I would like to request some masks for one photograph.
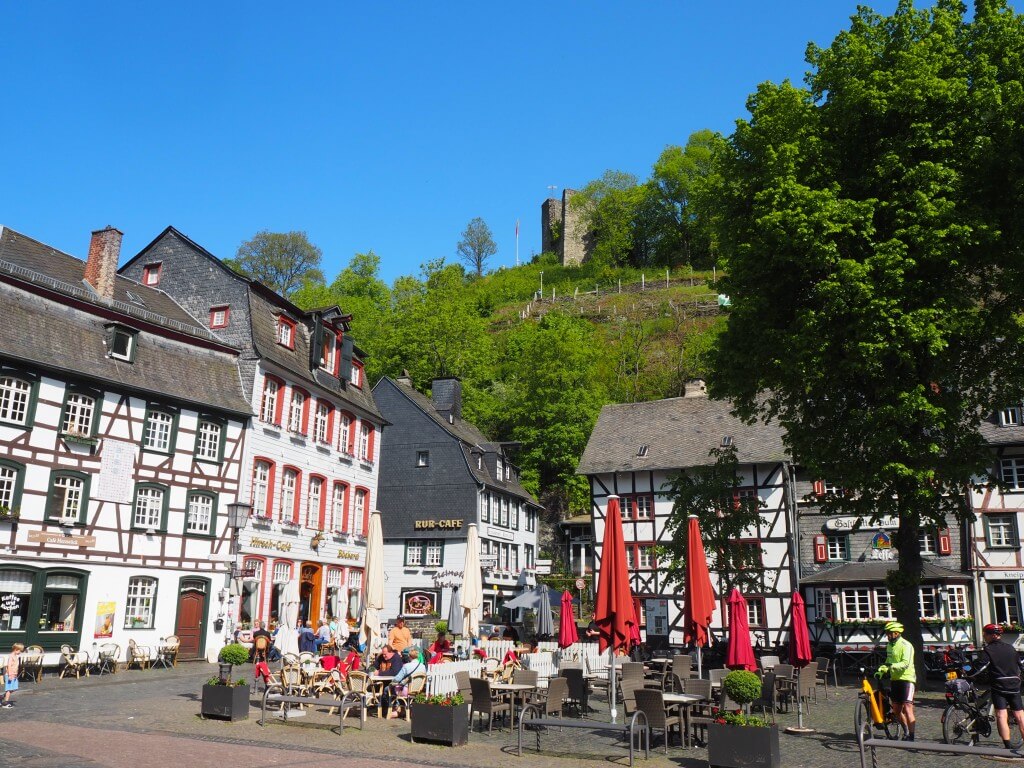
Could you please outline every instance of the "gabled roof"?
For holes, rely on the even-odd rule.
[[[58,250],[9,228],[0,226],[0,271],[56,292],[133,317],[225,346],[223,342],[163,291],[146,286],[119,274],[115,277],[114,300],[103,299],[84,279],[85,261]]]
[[[783,444],[783,431],[776,423],[747,425],[730,413],[730,404],[697,396],[636,403],[607,405],[602,410],[582,456],[576,473],[585,474],[662,469],[678,469],[712,464],[711,451],[722,446],[723,438],[731,438],[740,463],[773,462],[789,460]]]

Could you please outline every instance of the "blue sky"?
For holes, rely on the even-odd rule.
[[[124,231],[124,261],[171,223],[220,257],[233,256],[240,242],[259,230],[304,230],[324,251],[324,271],[330,280],[354,253],[372,249],[381,257],[383,278],[416,273],[426,259],[453,258],[460,233],[473,216],[486,219],[500,248],[491,268],[515,263],[515,221],[521,220],[519,251],[523,261],[540,248],[539,210],[551,186],[578,188],[610,167],[645,177],[662,149],[705,127],[728,133],[758,82],[803,78],[806,42],[826,44],[847,25],[856,3],[843,0],[711,3],[682,0],[677,2],[441,3],[132,3],[30,2],[6,4],[0,14],[0,178],[0,223],[82,257],[92,230],[110,224]],[[874,3],[881,12],[891,12],[896,0]]]

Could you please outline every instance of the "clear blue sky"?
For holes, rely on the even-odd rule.
[[[123,261],[172,224],[221,257],[233,256],[239,243],[260,229],[305,231],[325,252],[324,272],[330,280],[355,252],[372,249],[381,256],[384,279],[418,272],[421,262],[442,256],[454,260],[455,245],[468,220],[479,215],[491,226],[500,249],[491,267],[515,263],[515,221],[520,218],[520,256],[524,261],[540,248],[539,210],[552,185],[578,188],[610,167],[645,177],[662,149],[705,127],[728,133],[759,81],[803,78],[806,42],[829,43],[855,10],[854,0],[738,2],[373,3],[7,2],[0,14],[0,223],[82,257],[92,230],[110,224],[124,230]],[[873,3],[879,11],[892,12],[896,0]]]

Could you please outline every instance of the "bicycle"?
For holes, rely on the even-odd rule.
[[[873,685],[863,666],[859,670],[861,677],[861,688],[855,713],[855,732],[860,735],[862,741],[872,737],[872,731],[884,732],[886,740],[900,740],[907,734],[905,725],[897,720],[893,714],[888,690],[880,681],[877,690]]]
[[[951,679],[945,683],[945,697],[949,704],[943,712],[941,721],[944,742],[948,744],[958,744],[976,746],[980,738],[987,738],[992,735],[995,716],[991,701],[991,691],[979,691],[971,680],[964,679]],[[1011,749],[1018,749],[1023,741],[1018,730],[1011,721]]]

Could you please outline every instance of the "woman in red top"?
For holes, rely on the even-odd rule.
[[[448,640],[445,632],[438,632],[437,638],[427,649],[431,655],[427,664],[436,664],[444,661],[444,654],[451,652],[451,642]]]

